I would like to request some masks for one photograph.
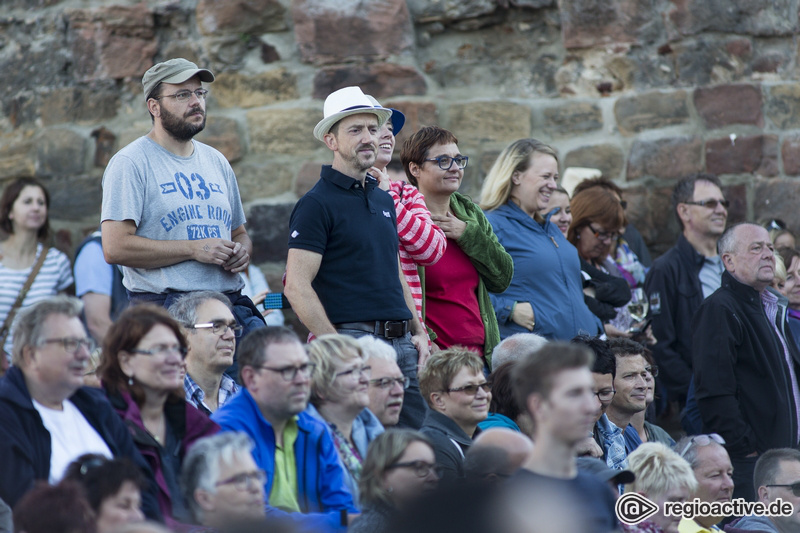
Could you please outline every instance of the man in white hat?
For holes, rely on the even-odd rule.
[[[320,180],[296,205],[291,216],[285,293],[298,317],[315,336],[337,332],[358,337],[371,334],[392,345],[398,353],[397,363],[411,383],[406,393],[399,425],[419,428],[426,412],[417,381],[417,364],[423,364],[429,353],[427,335],[417,316],[416,309],[399,263],[395,208],[391,196],[379,188],[377,180],[366,173],[376,161],[379,129],[391,116],[391,110],[376,105],[357,87],[347,87],[330,94],[324,103],[324,117],[314,129],[314,136],[333,152],[333,163],[322,167]]]
[[[215,81],[212,73],[183,58],[174,58],[153,66],[144,75],[142,81],[146,105],[153,122],[151,131],[119,151],[109,162],[103,177],[102,233],[103,252],[107,262],[123,265],[124,284],[132,301],[151,301],[168,307],[181,294],[202,288],[226,293],[236,308],[237,319],[247,330],[264,324],[260,314],[247,297],[240,294],[243,283],[240,273],[249,265],[252,243],[244,226],[245,218],[237,182],[230,164],[219,151],[192,138],[205,127],[207,90],[202,84]]]

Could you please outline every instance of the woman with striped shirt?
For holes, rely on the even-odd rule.
[[[45,246],[50,234],[48,211],[50,206],[50,197],[44,186],[35,178],[20,178],[6,186],[0,199],[0,229],[8,235],[0,245],[0,328],[6,320],[41,254],[46,253],[45,260],[20,306],[25,307],[64,291],[73,284],[70,261],[66,255],[56,249]],[[9,361],[13,338],[9,332],[2,347]],[[0,368],[5,368],[5,361],[1,361]]]

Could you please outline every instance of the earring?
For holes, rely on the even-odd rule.
[[[129,377],[128,380],[128,386],[132,386],[134,384],[133,379],[133,377]]]

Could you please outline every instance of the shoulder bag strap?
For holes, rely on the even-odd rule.
[[[11,308],[0,330],[0,350],[5,344],[5,342],[10,332],[11,325],[18,310],[32,285],[44,262],[50,247],[44,246],[42,250],[18,296]]]

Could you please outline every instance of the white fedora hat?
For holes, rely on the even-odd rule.
[[[359,87],[353,86],[340,89],[330,94],[326,99],[324,105],[324,118],[314,127],[314,135],[316,139],[324,142],[324,135],[328,133],[333,125],[340,120],[351,115],[365,113],[375,114],[378,118],[379,126],[383,125],[391,116],[392,111],[379,105],[375,106]]]

